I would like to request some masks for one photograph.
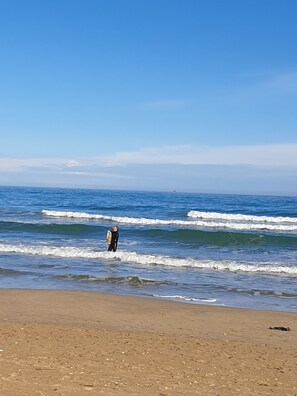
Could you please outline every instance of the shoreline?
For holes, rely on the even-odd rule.
[[[247,317],[256,319],[263,323],[267,322],[267,317],[277,320],[281,318],[282,322],[287,323],[291,320],[297,319],[297,312],[291,311],[267,310],[254,308],[236,307],[190,303],[182,301],[175,301],[152,297],[137,295],[132,295],[80,290],[42,289],[0,288],[0,310],[2,318],[6,312],[7,317],[17,320],[30,312],[30,316],[25,318],[35,321],[45,323],[50,323],[57,320],[62,323],[79,324],[87,325],[92,327],[96,325],[97,321],[95,314],[106,314],[104,307],[100,307],[97,313],[98,304],[106,303],[112,308],[122,305],[126,310],[128,305],[136,310],[136,315],[144,315],[149,305],[151,315],[158,315],[157,319],[159,320],[161,315],[168,312],[173,316],[175,320],[183,322],[183,320],[187,319],[187,315],[193,315],[194,311],[197,315],[206,315],[212,319],[217,319],[222,320],[225,316],[229,318],[237,314],[231,324],[240,327],[239,319],[242,320]],[[128,321],[133,319],[133,315],[126,311],[122,314],[117,307],[116,315],[107,315],[107,320],[106,325],[110,324],[121,327]],[[80,309],[80,319],[75,304],[80,304],[82,308],[86,304],[93,307],[93,311],[92,316]],[[151,331],[159,330],[159,324],[158,320],[156,326],[150,325]],[[65,308],[72,314],[71,319],[63,314]],[[199,331],[203,330],[207,335],[212,330],[200,327]],[[14,306],[14,312],[8,312],[7,307]],[[137,326],[130,323],[129,330]],[[46,305],[49,298],[52,305]],[[62,300],[66,306],[59,305]],[[194,329],[188,328],[190,334]],[[34,314],[37,309],[38,315]],[[17,311],[17,307],[22,308]],[[142,307],[145,311],[141,312]],[[168,331],[167,327],[164,328]]]
[[[297,395],[296,379],[294,374],[297,362],[297,313],[202,305],[96,292],[18,289],[0,289],[0,328],[1,332],[0,359],[2,374],[0,385],[3,396],[26,395],[139,395],[232,395],[269,394]],[[291,331],[270,330],[277,326],[290,327]]]
[[[288,313],[293,313],[297,314],[297,309],[275,309],[263,307],[252,306],[246,305],[248,306],[216,304],[215,302],[208,303],[207,301],[199,301],[199,302],[174,298],[151,295],[141,294],[130,294],[125,292],[103,291],[95,289],[79,288],[74,289],[70,288],[35,288],[30,286],[26,287],[22,287],[14,286],[11,287],[3,286],[0,290],[7,291],[11,290],[14,291],[34,291],[70,293],[86,293],[97,294],[101,295],[126,297],[154,300],[179,304],[210,307],[219,308],[226,308],[242,310],[260,311],[265,312]]]

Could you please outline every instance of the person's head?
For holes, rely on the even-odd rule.
[[[112,229],[114,232],[118,231],[118,227],[117,226],[113,226],[113,229]]]

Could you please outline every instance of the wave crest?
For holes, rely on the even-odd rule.
[[[223,220],[230,221],[228,220],[242,221],[268,223],[290,223],[297,224],[297,218],[293,217],[286,217],[278,216],[280,217],[267,216],[249,215],[237,214],[233,214],[213,212],[205,212],[193,210],[190,210],[187,215],[188,217],[204,219],[211,220]]]
[[[275,275],[297,275],[297,266],[282,266],[282,264],[277,262],[261,263],[249,263],[224,260],[220,261],[186,258],[178,258],[166,256],[150,255],[127,251],[108,252],[106,251],[102,252],[96,251],[90,248],[63,247],[47,246],[39,246],[17,245],[0,244],[0,252],[25,255],[48,256],[67,258],[71,258],[90,259],[94,260],[99,259],[109,261],[118,260],[129,263],[136,263],[142,265],[155,265],[177,267],[187,267],[210,270],[217,270],[221,271],[263,273]]]
[[[42,210],[42,214],[46,216],[72,218],[76,219],[101,220],[106,220],[118,223],[121,223],[137,225],[169,225],[204,228],[221,229],[229,229],[241,231],[251,231],[255,230],[283,232],[297,232],[297,220],[291,224],[285,224],[281,223],[273,224],[262,221],[262,222],[251,222],[247,222],[223,221],[224,220],[232,220],[227,216],[232,216],[227,214],[216,214],[219,216],[224,216],[216,218],[222,221],[215,221],[216,219],[212,217],[206,218],[202,218],[202,220],[182,220],[168,219],[170,220],[159,219],[139,218],[129,217],[113,216],[98,214],[90,214],[82,212],[56,211]],[[208,213],[206,212],[200,212],[190,211],[187,217],[192,217],[199,216],[198,213]],[[233,216],[247,216],[245,215],[232,215]]]

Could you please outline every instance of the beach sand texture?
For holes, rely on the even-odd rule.
[[[0,342],[1,396],[68,395],[223,395],[297,395],[297,314],[277,312],[204,306],[116,295],[84,292],[1,289],[0,294],[0,317],[1,337]],[[291,332],[268,329],[275,326],[291,327]]]

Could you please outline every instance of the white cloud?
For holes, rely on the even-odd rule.
[[[56,158],[10,159],[0,159],[0,182],[5,185],[60,186],[151,190],[172,190],[200,192],[225,192],[283,194],[296,195],[297,153],[297,144],[284,144],[282,145],[211,147],[175,146],[150,148],[132,152],[121,152],[95,159],[88,159],[68,160]]]
[[[0,158],[0,171],[10,172],[23,171],[35,169],[39,168],[56,169],[61,169],[65,167],[70,167],[77,166],[79,162],[72,160],[68,160],[60,158],[27,158],[23,159],[15,158]]]
[[[90,177],[94,177],[112,179],[136,179],[134,178],[136,177],[127,175],[111,172],[98,172],[95,170],[86,172],[84,171],[63,171],[59,172],[59,174],[64,175],[84,176]]]
[[[94,165],[94,161],[85,160],[81,165],[80,162],[73,160],[68,160],[57,158],[42,158],[24,159],[4,158],[0,158],[0,173],[13,173],[28,174],[36,172],[48,175],[57,175],[61,176],[65,175],[81,177],[88,177],[106,179],[132,179],[135,177],[115,172],[102,172],[98,171],[98,166]]]
[[[112,174],[106,171],[107,168],[121,167],[135,165],[226,165],[238,166],[243,165],[249,166],[286,167],[297,168],[297,144],[276,144],[274,145],[259,145],[239,146],[211,147],[203,146],[199,147],[186,145],[149,148],[141,149],[137,151],[130,151],[120,152],[96,158],[83,159],[73,160],[57,158],[44,158],[22,159],[4,158],[0,159],[0,172],[27,172],[38,171],[56,173],[64,173],[80,175],[89,175],[105,177],[124,177],[117,173]],[[102,173],[102,168],[106,169]]]
[[[165,164],[188,165],[239,165],[262,166],[280,166],[297,167],[297,144],[281,144],[277,145],[260,145],[238,146],[216,147],[175,146],[148,148],[132,152],[119,152],[99,159],[99,163],[104,166],[122,166],[134,164]]]
[[[75,167],[79,166],[79,162],[72,160],[68,161],[65,165],[67,167]]]

